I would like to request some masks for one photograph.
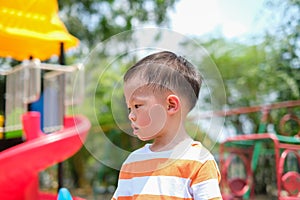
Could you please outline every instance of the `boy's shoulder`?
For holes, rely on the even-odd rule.
[[[150,144],[145,144],[145,145],[137,149],[130,153],[126,160],[125,159],[124,164],[132,162],[136,162],[146,160],[144,159],[149,159],[154,156],[156,155],[152,153],[149,148]]]
[[[202,162],[206,162],[208,160],[214,160],[214,158],[210,151],[204,146],[203,145],[201,142],[197,141],[192,141],[194,142],[191,142],[190,146],[183,155],[182,159],[195,160]]]

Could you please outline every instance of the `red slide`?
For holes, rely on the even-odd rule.
[[[65,117],[64,122],[64,127],[62,130],[46,135],[40,129],[40,114],[37,112],[27,112],[23,117],[23,130],[26,138],[26,142],[15,146],[1,152],[0,153],[0,199],[7,200],[55,200],[58,195],[44,194],[39,191],[38,176],[39,172],[57,163],[65,160],[73,155],[81,148],[91,126],[89,121],[85,116]],[[81,198],[73,198],[77,200]]]

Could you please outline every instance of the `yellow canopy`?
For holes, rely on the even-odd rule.
[[[56,0],[0,0],[0,57],[11,57],[17,60],[22,60],[27,59],[31,56],[43,60],[50,58],[51,56],[60,54],[60,43],[63,42],[66,50],[79,44],[78,39],[68,33],[68,32],[62,21],[58,18],[58,5]]]

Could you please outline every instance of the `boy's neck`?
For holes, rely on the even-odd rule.
[[[164,134],[154,139],[154,140],[150,147],[151,151],[157,152],[161,151],[165,151],[174,149],[178,144],[187,139],[191,139],[191,138],[187,133],[183,125],[181,125],[178,130],[179,131],[167,134]]]

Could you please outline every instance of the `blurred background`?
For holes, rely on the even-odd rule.
[[[124,129],[120,128],[113,115],[112,100],[111,91],[114,90],[117,96],[121,99],[121,91],[115,91],[116,85],[120,80],[121,74],[138,59],[134,57],[129,60],[120,59],[111,70],[103,74],[104,68],[102,63],[109,63],[107,50],[95,47],[101,43],[122,32],[139,28],[159,27],[169,29],[191,38],[205,48],[210,57],[215,64],[223,81],[226,97],[221,109],[228,109],[267,104],[290,100],[299,100],[300,75],[299,71],[300,65],[300,0],[255,0],[251,1],[229,0],[214,0],[210,1],[196,0],[103,0],[59,0],[59,16],[66,26],[69,32],[80,40],[80,46],[66,54],[66,64],[79,63],[86,63],[86,71],[87,77],[85,87],[87,91],[92,91],[93,96],[85,96],[96,104],[92,107],[87,102],[74,112],[83,112],[91,119],[92,125],[87,142],[83,148],[71,158],[64,162],[64,178],[65,186],[75,195],[90,199],[110,199],[116,186],[119,171],[102,162],[96,154],[100,153],[107,160],[112,160],[120,159],[110,149],[99,135],[104,134],[112,143],[129,152],[143,145],[139,140],[124,133]],[[218,159],[218,143],[230,136],[243,133],[244,134],[257,132],[260,119],[260,114],[251,114],[246,116],[230,116],[226,117],[222,134],[217,137],[209,134],[205,128],[192,123],[187,127],[191,130],[197,130],[196,138],[209,148]],[[55,191],[57,187],[57,166],[53,166],[40,174],[40,184],[42,189],[46,191]],[[255,193],[268,195],[267,185],[274,183],[275,174],[268,174],[268,178],[256,182]],[[17,65],[18,61],[8,58],[1,58],[0,63],[1,67]],[[266,175],[266,171],[274,166],[266,164],[263,170],[258,170],[255,176],[259,177]],[[91,51],[96,48],[100,56],[91,58]],[[53,63],[59,58],[53,57],[46,62]],[[120,43],[126,44],[126,36]],[[68,111],[71,115],[74,110]]]

